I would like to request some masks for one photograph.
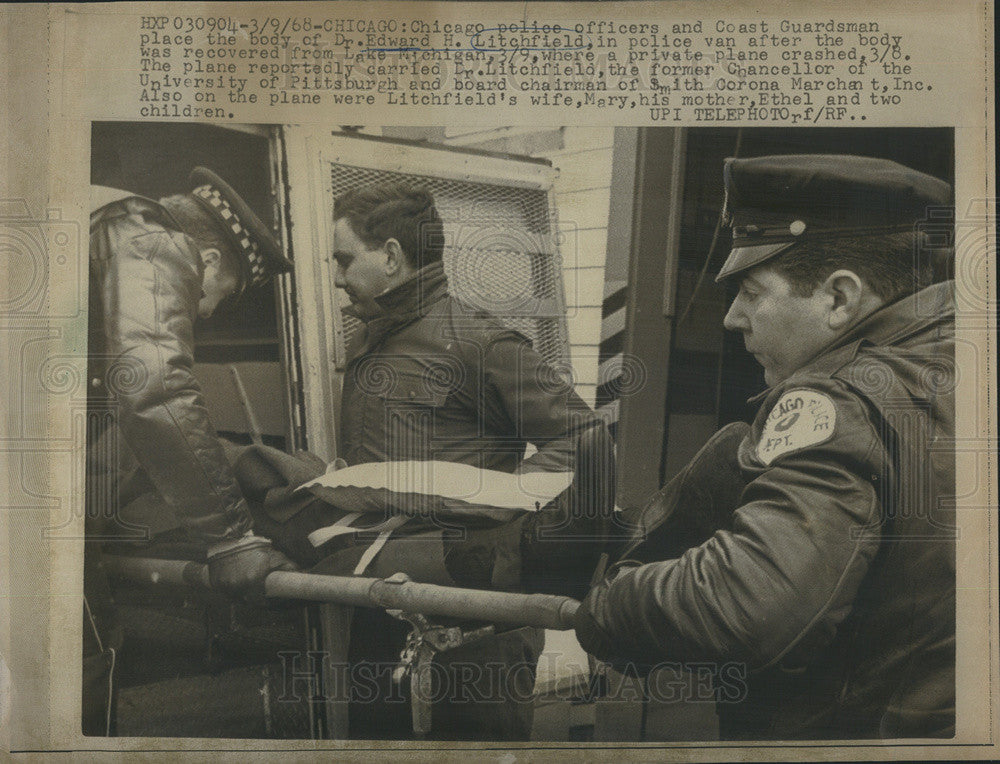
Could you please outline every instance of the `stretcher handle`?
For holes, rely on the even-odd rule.
[[[270,598],[294,599],[354,606],[400,610],[431,616],[441,616],[558,630],[573,629],[573,617],[580,603],[569,597],[541,594],[525,594],[450,587],[414,582],[395,577],[384,579],[276,571],[269,574],[265,581],[265,595]],[[185,586],[205,590],[211,589],[207,566],[196,562],[122,556],[105,556],[103,565],[110,574],[141,584]]]

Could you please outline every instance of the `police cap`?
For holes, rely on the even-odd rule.
[[[241,272],[241,291],[267,282],[274,274],[290,271],[293,265],[283,254],[279,244],[269,229],[230,185],[215,173],[204,167],[195,167],[189,177],[193,196],[223,228],[238,254],[238,260]]]
[[[732,228],[733,240],[732,250],[715,281],[720,281],[767,261],[799,243],[809,240],[842,238],[913,230],[917,222],[928,219],[928,208],[951,205],[951,187],[945,181],[885,159],[848,155],[781,155],[750,158],[727,158],[724,166],[725,198],[722,218]]]

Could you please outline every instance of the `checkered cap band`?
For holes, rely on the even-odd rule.
[[[256,286],[266,281],[269,277],[263,257],[260,255],[257,243],[250,236],[242,224],[238,216],[216,187],[209,185],[203,185],[194,189],[192,193],[207,202],[217,213],[224,225],[229,227],[248,262],[250,276],[246,288]]]

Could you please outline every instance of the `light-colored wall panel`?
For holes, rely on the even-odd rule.
[[[611,147],[614,139],[614,127],[590,127],[568,126],[563,129],[564,144],[568,150],[578,150]]]
[[[569,341],[573,346],[595,345],[599,343],[601,320],[601,307],[578,307],[569,322]]]
[[[585,268],[564,268],[563,273],[567,304],[571,303],[578,307],[602,307],[603,267],[587,267]]]
[[[596,393],[597,386],[596,383],[580,383],[575,386],[575,390],[582,400],[592,407],[595,405]]]
[[[559,174],[554,183],[554,187],[557,194],[600,187],[610,187],[610,181],[613,151],[609,147],[594,150],[590,150],[572,154],[553,161],[553,165],[559,168]]]
[[[610,187],[602,187],[584,191],[565,193],[555,195],[560,225],[572,224],[580,228],[596,227],[598,221],[606,228],[610,199]]]
[[[599,228],[579,228],[576,221],[565,221],[559,220],[559,229],[563,237],[560,243],[560,251],[564,268],[599,268],[603,270],[605,265],[607,238],[607,229],[603,227]]]
[[[595,384],[598,379],[598,346],[574,346],[571,356],[571,362],[573,367],[575,380],[580,384]]]

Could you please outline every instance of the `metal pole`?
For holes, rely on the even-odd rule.
[[[397,609],[407,612],[561,630],[573,629],[573,617],[580,604],[572,598],[551,595],[511,593],[458,588],[412,582],[402,578],[379,579],[274,571],[265,580],[265,596],[274,598],[295,599],[354,606]],[[107,556],[103,562],[109,573],[138,583],[177,585],[210,590],[207,566],[194,562],[113,556]]]
[[[254,444],[263,446],[262,433],[260,426],[239,372],[235,364],[230,364],[228,367],[232,376],[236,389],[247,418],[251,439]]]

